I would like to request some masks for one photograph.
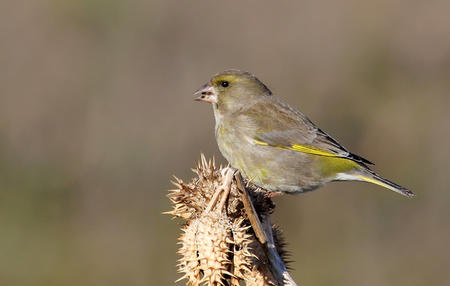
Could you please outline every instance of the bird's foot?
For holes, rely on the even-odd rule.
[[[222,210],[224,206],[229,194],[231,190],[231,185],[232,181],[235,171],[235,169],[228,167],[223,170],[222,176],[223,180],[221,185],[216,189],[214,194],[205,210],[205,212],[210,212],[215,206],[220,196],[220,200],[218,204],[218,210]]]
[[[265,194],[263,195],[267,198],[273,198],[284,194],[282,193],[284,192],[278,191],[274,192],[268,192]]]

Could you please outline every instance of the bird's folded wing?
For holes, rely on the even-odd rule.
[[[254,143],[259,145],[268,146],[310,154],[333,157],[348,157],[349,153],[343,147],[339,148],[339,145],[335,145],[333,141],[327,142],[325,138],[320,138],[321,142],[314,139],[310,140],[305,140],[305,134],[295,134],[297,130],[288,130],[286,131],[280,131],[264,133],[260,134],[254,138]]]
[[[333,138],[318,128],[304,115],[299,111],[279,100],[274,100],[269,104],[255,104],[242,112],[238,118],[240,126],[246,126],[248,131],[257,129],[256,134],[252,132],[252,138],[255,144],[280,148],[305,153],[322,156],[346,158],[364,164],[374,164],[369,161],[359,156],[349,152]]]
[[[297,130],[290,130],[270,132],[260,134],[253,139],[254,143],[264,146],[268,146],[315,155],[331,157],[336,157],[349,159],[364,164],[373,164],[373,163],[359,156],[349,152],[335,140],[319,129],[316,129],[316,133],[312,140],[305,140],[305,134]]]

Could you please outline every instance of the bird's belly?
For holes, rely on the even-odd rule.
[[[260,187],[269,191],[298,192],[302,192],[312,190],[325,183],[318,173],[316,159],[312,156],[306,154],[288,150],[254,144],[251,140],[246,139],[246,135],[238,136],[225,136],[218,134],[217,139],[220,151],[232,166],[240,171],[245,178]]]

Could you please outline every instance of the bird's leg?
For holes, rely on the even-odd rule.
[[[283,194],[283,192],[279,191],[275,191],[277,192],[269,192],[265,194],[264,193],[265,197],[269,198],[273,198],[279,196]]]
[[[233,176],[235,170],[229,167],[225,169],[224,170],[223,181],[221,185],[216,189],[214,194],[205,210],[205,212],[209,212],[213,209],[216,204],[218,199],[222,192],[224,192],[224,193],[221,198],[219,205],[219,210],[221,210],[225,203],[231,189],[231,184]]]
[[[224,181],[222,185],[223,190],[224,192],[218,205],[218,209],[221,210],[223,208],[231,190],[231,185],[235,170],[231,168],[228,168],[228,170],[226,172]]]

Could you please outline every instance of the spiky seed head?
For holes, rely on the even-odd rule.
[[[178,252],[181,256],[178,266],[179,270],[183,275],[179,280],[185,279],[187,285],[193,286],[208,285],[243,285],[239,282],[244,281],[245,285],[275,285],[263,247],[255,237],[242,206],[241,196],[234,181],[233,181],[226,211],[214,209],[207,213],[205,209],[215,192],[222,182],[224,173],[222,168],[216,168],[214,160],[208,160],[202,155],[194,171],[197,176],[189,184],[175,177],[173,183],[177,189],[170,190],[168,196],[173,204],[173,209],[167,213],[184,220],[185,224],[180,239],[181,246]],[[251,194],[254,205],[258,214],[269,215],[274,206],[271,200],[262,193],[255,191],[256,187],[249,185],[247,187]],[[283,254],[282,246],[284,242],[276,237],[280,237],[280,230],[274,229],[275,242],[280,241],[279,250]]]

